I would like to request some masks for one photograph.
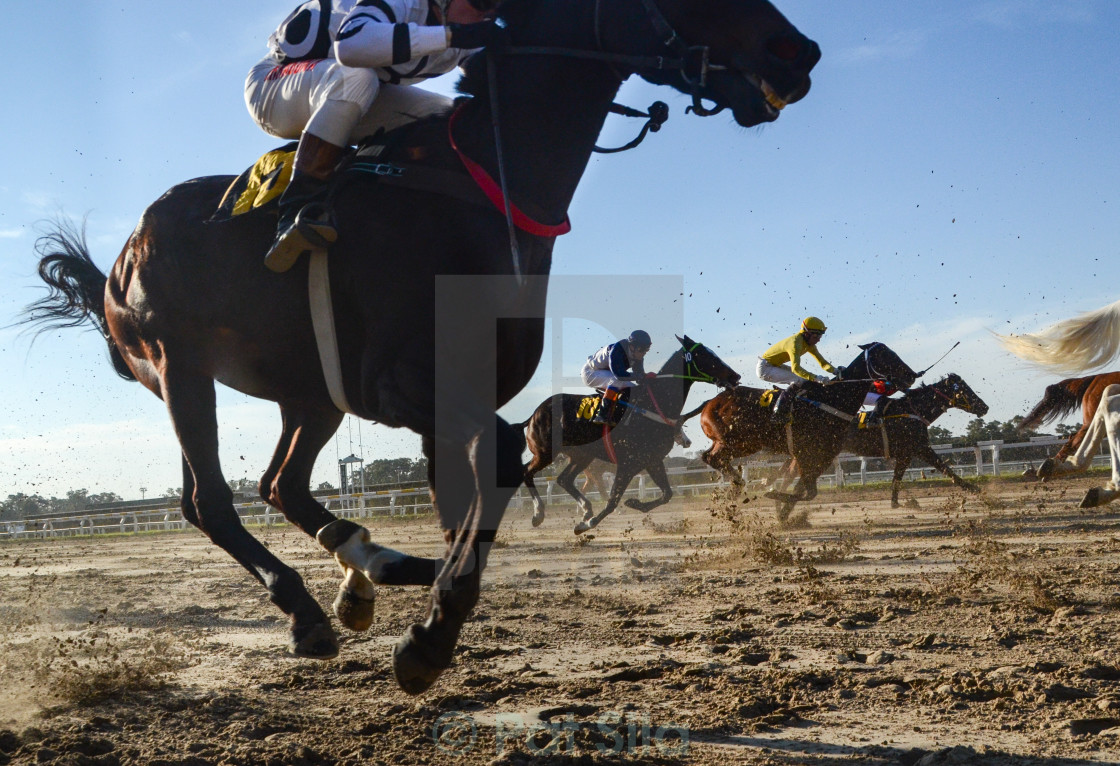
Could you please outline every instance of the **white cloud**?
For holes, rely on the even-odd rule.
[[[0,229],[0,239],[16,239],[22,237],[26,231],[22,228],[17,228],[15,229]]]

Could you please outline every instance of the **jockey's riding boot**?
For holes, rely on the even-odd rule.
[[[306,131],[301,136],[295,159],[292,177],[279,202],[279,218],[276,237],[265,258],[265,266],[276,272],[284,272],[291,268],[302,254],[326,249],[336,240],[338,235],[327,202],[334,170],[346,148],[334,145]]]
[[[596,424],[607,425],[613,422],[618,393],[612,389],[609,388],[603,392],[600,404],[593,416],[591,422]]]
[[[788,388],[781,390],[773,407],[771,415],[771,424],[784,426],[789,422],[791,413],[793,396]]]
[[[873,409],[868,415],[865,422],[868,427],[876,427],[882,424],[882,416],[890,402],[889,396],[880,396],[876,401]]]

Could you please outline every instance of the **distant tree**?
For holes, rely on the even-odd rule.
[[[6,501],[0,502],[0,518],[7,519],[23,519],[29,516],[41,514],[50,510],[50,502],[39,495],[27,495],[23,493],[9,495]]]
[[[165,490],[161,496],[163,498],[170,498],[177,499],[182,496],[182,487],[178,488],[169,488]]]
[[[337,488],[329,482],[321,482],[316,489],[316,491],[329,491]]]
[[[1055,434],[1060,437],[1067,438],[1071,437],[1080,429],[1081,425],[1066,424],[1058,424],[1055,428]]]
[[[949,430],[940,426],[932,425],[928,430],[930,444],[952,444],[955,438]]]
[[[407,457],[379,459],[366,464],[364,471],[366,486],[379,485],[396,485],[412,482],[422,482],[427,480],[427,459],[423,457],[415,460]]]

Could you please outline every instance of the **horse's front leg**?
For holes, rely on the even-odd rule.
[[[293,440],[282,468],[271,482],[273,501],[284,513],[333,554],[344,575],[333,605],[335,613],[345,626],[356,631],[367,630],[372,623],[375,595],[374,585],[399,585],[430,586],[443,565],[443,560],[409,555],[373,542],[368,529],[350,520],[336,518],[316,502],[309,493],[310,472],[320,448],[312,449],[311,436],[304,437],[307,429],[299,428]],[[285,430],[290,422],[300,422],[295,418],[285,417]],[[310,502],[322,512],[317,515],[312,514]]]
[[[394,649],[392,669],[402,690],[417,695],[429,688],[449,665],[462,626],[477,602],[480,589],[480,576],[509,501],[523,477],[519,458],[525,442],[504,420],[495,417],[496,425],[486,429],[467,447],[448,445],[439,450],[439,474],[436,480],[440,514],[449,548],[445,563],[432,588],[428,614],[424,622],[409,627]],[[456,527],[447,526],[457,511],[462,513]]]
[[[934,451],[931,447],[925,446],[918,453],[924,460],[950,478],[956,486],[966,491],[977,494],[981,491],[978,483],[966,481],[954,472],[946,461]]]
[[[646,513],[659,506],[669,502],[674,494],[670,484],[668,474],[662,461],[657,461],[645,467],[648,474],[658,487],[661,493],[660,497],[647,502],[632,498],[625,501],[627,507]]]

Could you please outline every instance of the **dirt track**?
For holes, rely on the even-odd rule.
[[[425,592],[383,588],[371,631],[345,635],[339,659],[321,664],[285,655],[286,623],[247,574],[197,533],[10,543],[0,546],[0,640],[3,644],[3,686],[0,690],[0,763],[293,764],[604,762],[802,764],[1080,763],[1120,762],[1120,513],[1075,509],[1084,488],[1101,480],[1077,479],[1048,485],[988,484],[979,498],[945,488],[911,493],[918,506],[891,511],[886,492],[829,494],[811,505],[811,528],[775,531],[764,500],[734,507],[680,500],[645,517],[629,508],[612,516],[582,545],[572,533],[575,511],[554,511],[538,531],[530,527],[527,513],[511,511],[491,559],[479,608],[464,630],[456,663],[429,693],[414,699],[397,690],[389,666],[389,649],[406,626],[423,615]],[[270,546],[302,573],[321,602],[329,605],[338,583],[337,568],[309,539],[286,527],[261,533]],[[433,521],[424,519],[377,527],[375,540],[428,556],[441,551]]]

